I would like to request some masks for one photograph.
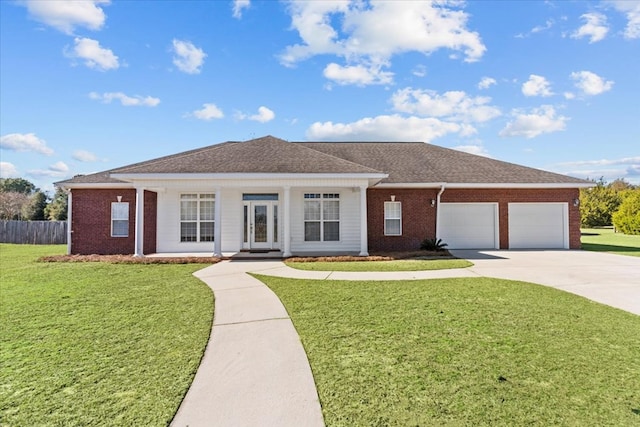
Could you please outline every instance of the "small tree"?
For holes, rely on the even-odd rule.
[[[56,221],[66,220],[67,216],[68,202],[67,195],[62,189],[58,187],[51,201],[45,209],[45,215],[49,220]]]
[[[618,209],[613,215],[613,223],[617,230],[618,230],[625,234],[640,235],[640,189],[638,189],[625,191],[623,200]]]
[[[41,221],[46,219],[45,216],[45,210],[47,206],[48,200],[48,196],[43,192],[38,190],[29,197],[29,201],[23,206],[22,211],[22,219],[25,220]]]
[[[30,197],[26,194],[11,191],[13,192],[0,192],[0,219],[9,220],[22,219],[22,210],[30,203]]]
[[[618,208],[622,200],[619,192],[610,186],[607,186],[603,178],[600,178],[595,187],[580,190],[580,196],[581,226],[587,228],[613,225],[611,216]]]

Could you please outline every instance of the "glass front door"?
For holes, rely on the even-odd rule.
[[[271,249],[278,248],[278,201],[244,201],[244,230],[243,234],[244,238],[243,249]]]

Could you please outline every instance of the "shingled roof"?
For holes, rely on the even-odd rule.
[[[336,142],[332,143],[322,142],[305,142],[300,144],[333,156],[342,158],[386,173],[390,176],[381,182],[386,183],[431,183],[444,182],[448,183],[497,184],[583,184],[587,181],[563,175],[501,161],[420,142]]]
[[[570,177],[418,142],[289,142],[270,136],[242,142],[227,142],[134,164],[90,175],[78,176],[56,184],[63,186],[67,184],[115,184],[123,182],[112,176],[120,174],[182,174],[269,173],[300,174],[356,174],[373,175],[388,174],[383,183],[480,183],[553,184],[583,184],[587,181]]]

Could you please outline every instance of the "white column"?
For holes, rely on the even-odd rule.
[[[72,194],[71,190],[68,190],[67,197],[68,198],[67,203],[67,241],[67,254],[71,256],[72,246]]]
[[[367,186],[362,185],[364,186],[360,186],[360,230],[361,236],[360,251],[359,256],[368,256],[368,242],[367,211],[367,196],[366,198]]]
[[[283,257],[289,257],[292,255],[291,250],[291,224],[290,201],[290,187],[285,187],[283,192],[284,204],[282,211],[284,219],[283,222],[284,231],[283,244]]]
[[[144,196],[144,188],[136,188],[136,201],[135,224],[135,251],[134,256],[139,257],[144,255]]]
[[[222,227],[221,216],[221,206],[222,202],[221,197],[221,187],[216,187],[215,195],[214,208],[214,251],[213,256],[218,257],[222,257],[221,243],[221,231]]]

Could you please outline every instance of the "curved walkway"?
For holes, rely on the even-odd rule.
[[[322,413],[309,363],[296,331],[283,305],[269,288],[246,273],[251,272],[273,276],[327,280],[408,280],[438,278],[486,276],[537,283],[557,288],[640,315],[640,258],[582,251],[452,251],[456,256],[474,261],[475,266],[463,269],[407,272],[317,272],[292,269],[280,261],[225,261],[196,272],[195,276],[207,283],[215,293],[215,315],[211,336],[195,378],[171,425],[175,427],[226,426],[324,426]]]

